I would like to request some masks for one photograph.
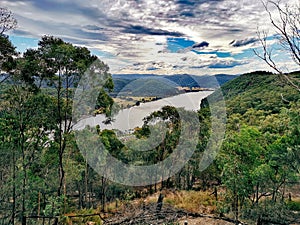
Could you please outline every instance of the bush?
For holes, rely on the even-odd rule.
[[[296,211],[300,211],[300,201],[288,201],[287,203],[287,207],[289,210]]]

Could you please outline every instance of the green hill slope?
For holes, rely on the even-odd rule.
[[[221,90],[226,101],[226,105],[228,114],[238,113],[243,115],[247,110],[251,109],[259,110],[263,110],[270,113],[279,113],[282,107],[289,107],[290,103],[295,102],[300,99],[300,96],[298,91],[277,75],[266,72],[254,72],[252,73],[244,74],[224,84],[221,88]],[[300,73],[295,73],[289,76],[296,80],[300,80]],[[215,95],[219,94],[218,91]]]
[[[219,96],[223,94],[226,105],[227,116],[225,136],[220,149],[216,149],[216,158],[213,164],[204,172],[206,177],[215,174],[222,188],[226,189],[229,210],[225,213],[235,213],[235,216],[253,222],[249,224],[260,224],[261,219],[267,224],[292,224],[290,221],[299,217],[291,209],[300,202],[295,196],[300,196],[299,186],[300,170],[300,106],[300,92],[279,75],[263,72],[254,72],[242,75],[228,82],[210,96],[210,103],[214,102],[217,106],[221,103]],[[203,100],[199,114],[205,126],[210,120],[208,109],[208,101]],[[296,72],[287,76],[296,84],[300,84],[300,73]],[[204,141],[214,131],[202,129],[201,137]],[[205,150],[201,144],[200,151]]]
[[[117,75],[112,75],[114,82],[114,92],[111,94],[114,96],[120,95],[143,96],[149,96],[166,97],[172,95],[178,94],[177,87],[186,87],[217,88],[221,85],[238,76],[234,75],[219,74],[212,76],[198,76],[185,74],[169,75],[164,75],[130,74],[119,74]]]
[[[182,93],[177,89],[177,84],[169,80],[162,78],[143,78],[139,79],[133,80],[120,89],[118,95],[121,96],[123,95],[128,96],[154,96],[163,98],[163,97],[175,95]]]

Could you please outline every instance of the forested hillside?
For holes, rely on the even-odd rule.
[[[188,74],[168,75],[162,75],[140,74],[116,74],[112,76],[115,85],[112,95],[115,96],[120,95],[139,96],[152,96],[161,97],[161,98],[178,94],[184,92],[178,90],[178,87],[183,87],[194,88],[192,87],[202,88],[213,89],[217,88],[228,81],[233,79],[238,76],[234,75],[219,74],[212,76],[197,76]]]
[[[226,136],[217,159],[211,167],[211,171],[218,171],[219,187],[225,187],[226,191],[223,207],[224,212],[232,211],[236,218],[250,218],[260,224],[271,223],[290,224],[295,215],[285,210],[292,209],[299,209],[299,166],[300,161],[299,136],[299,91],[292,87],[278,75],[265,72],[254,72],[249,74],[245,74],[223,85],[221,90],[226,100],[227,120]],[[299,72],[288,75],[295,83],[299,83]],[[220,91],[216,91],[212,96],[220,95]],[[297,205],[293,200],[298,200]],[[205,173],[210,173],[208,169]]]

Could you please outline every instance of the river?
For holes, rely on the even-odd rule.
[[[167,105],[176,107],[177,108],[183,107],[186,110],[191,110],[195,111],[199,110],[200,106],[201,100],[211,94],[214,91],[201,91],[197,92],[190,92],[158,100],[150,102],[142,103],[138,106],[134,106],[130,108],[120,110],[118,114],[114,118],[113,122],[110,124],[105,124],[102,122],[106,119],[104,115],[98,115],[89,117],[81,120],[73,126],[75,130],[80,130],[87,126],[95,127],[96,125],[100,125],[101,129],[117,129],[121,131],[127,131],[132,129],[136,127],[141,127],[143,124],[143,118],[149,115],[153,112],[158,110]]]

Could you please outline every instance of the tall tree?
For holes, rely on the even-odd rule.
[[[11,220],[14,225],[15,217],[22,218],[28,213],[28,206],[36,203],[29,196],[37,197],[32,195],[37,187],[35,187],[38,176],[35,168],[36,162],[48,144],[50,132],[54,127],[54,122],[51,126],[51,118],[52,112],[51,107],[51,102],[50,97],[40,93],[37,93],[30,87],[15,83],[8,86],[1,96],[2,99],[1,104],[1,117],[2,125],[1,129],[5,132],[6,136],[1,145],[1,153],[9,150],[8,157],[10,160],[12,168],[10,174],[7,170],[8,180],[11,176],[10,182],[8,183],[12,190],[12,211]],[[33,187],[30,193],[28,192],[29,186]],[[31,106],[35,104],[35,108]]]
[[[108,72],[108,66],[98,60],[97,56],[92,55],[88,49],[84,47],[78,47],[64,41],[62,39],[51,36],[45,36],[39,41],[37,50],[31,49],[24,53],[24,59],[22,63],[22,68],[21,79],[26,82],[38,88],[43,85],[47,85],[55,90],[54,98],[55,106],[55,120],[57,124],[55,131],[55,148],[57,148],[59,179],[57,193],[60,197],[63,193],[63,185],[65,182],[64,157],[68,141],[70,140],[72,128],[72,114],[71,110],[72,106],[74,91],[83,75],[93,63],[93,66],[99,68],[96,70],[105,72],[110,76]],[[101,90],[99,96],[107,97]],[[106,104],[112,106],[112,101],[107,101]],[[109,90],[113,89],[113,83],[110,84]],[[108,110],[110,107],[105,106]],[[95,76],[100,74],[96,73]]]
[[[16,64],[16,62],[14,58],[18,55],[14,47],[11,42],[8,38],[8,36],[2,35],[0,35],[0,71],[3,72],[1,71],[8,73],[7,75],[0,80],[0,83],[2,83],[9,77],[9,73],[15,68]]]
[[[46,62],[46,67],[45,71],[51,72],[48,81],[56,90],[56,95],[55,99],[56,103],[56,121],[58,125],[55,133],[55,137],[58,149],[59,171],[59,175],[58,196],[62,195],[62,191],[65,174],[63,163],[63,156],[65,152],[67,144],[68,136],[70,134],[72,125],[71,110],[72,92],[71,88],[75,87],[81,76],[91,63],[96,60],[96,56],[91,56],[89,51],[86,48],[76,47],[69,43],[65,42],[61,39],[45,35],[39,43],[38,53],[40,57],[39,59]],[[47,76],[45,74],[41,74],[41,76]]]
[[[218,164],[222,170],[222,181],[225,185],[227,189],[227,193],[232,204],[232,209],[234,213],[236,222],[237,220],[238,222],[240,209],[243,205],[246,199],[252,194],[253,188],[256,183],[253,179],[252,172],[262,163],[260,158],[264,156],[264,152],[261,143],[261,133],[257,129],[250,127],[242,127],[239,132],[228,135],[224,143],[223,148],[221,153],[218,157]]]

